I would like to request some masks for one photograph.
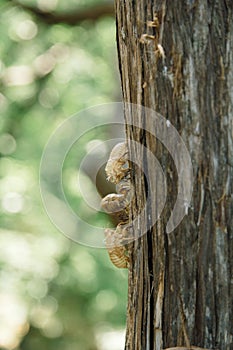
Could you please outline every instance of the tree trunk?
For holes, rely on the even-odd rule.
[[[131,209],[131,216],[135,218],[149,196],[151,205],[147,207],[145,219],[138,222],[141,232],[148,232],[134,242],[130,256],[126,343],[125,349],[159,349],[182,346],[189,348],[193,346],[211,349],[233,349],[233,281],[233,220],[232,215],[233,149],[233,4],[231,0],[201,1],[192,1],[140,0],[136,1],[116,0],[117,36],[120,69],[124,102],[128,102],[148,107],[163,115],[178,131],[185,143],[191,156],[194,176],[192,201],[186,216],[178,227],[172,233],[166,234],[166,225],[177,197],[179,176],[173,159],[164,145],[145,130],[155,128],[154,123],[139,107],[133,110],[125,103],[126,138],[139,142],[154,153],[164,171],[167,182],[167,199],[165,208],[153,228],[146,230],[157,214],[157,206],[162,194],[156,175],[154,165],[143,151],[137,153],[137,164],[143,164],[148,173],[147,181],[133,162],[131,174],[135,190],[135,199]],[[131,122],[142,127],[131,127]],[[130,147],[130,155],[136,151]]]

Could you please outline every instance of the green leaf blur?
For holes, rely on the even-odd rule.
[[[49,137],[59,124],[71,115],[83,109],[99,104],[119,100],[119,84],[117,67],[114,17],[105,16],[95,21],[86,20],[72,26],[63,23],[47,24],[40,18],[13,2],[4,0],[0,5],[0,183],[0,345],[0,349],[35,350],[88,350],[121,349],[125,322],[127,285],[127,272],[116,269],[111,263],[105,250],[85,247],[77,244],[64,237],[49,220],[41,201],[39,185],[39,167],[42,154]],[[91,211],[87,212],[75,185],[75,160],[80,160],[85,152],[86,145],[94,139],[102,139],[107,131],[103,130],[96,135],[90,133],[80,144],[79,149],[75,148],[67,162],[64,172],[66,194],[70,204],[75,211],[80,211],[91,223],[102,225],[106,218],[102,215]],[[79,7],[91,6],[98,1],[26,0],[20,3],[56,13],[64,11],[77,11]],[[87,189],[91,187],[88,177],[83,174]]]

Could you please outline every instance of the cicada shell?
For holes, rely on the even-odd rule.
[[[113,193],[115,194],[110,194],[104,197],[101,202],[101,206],[105,212],[113,216],[118,219],[118,223],[119,222],[123,221],[124,222],[128,220],[128,204],[123,194],[117,194]]]
[[[123,143],[118,143],[113,149],[110,154],[110,156],[105,169],[107,175],[107,179],[112,182],[116,184],[124,178],[128,172],[129,171],[128,166],[128,153],[126,143],[122,142]]]
[[[110,259],[115,266],[119,268],[128,268],[129,259],[127,255],[126,254],[126,250],[123,246],[121,247],[117,247],[113,249],[108,249],[108,252]]]
[[[117,194],[118,193],[124,196],[124,199],[129,205],[134,195],[134,190],[131,184],[131,182],[129,178],[128,177],[123,179],[116,185]]]
[[[105,229],[105,236],[106,246],[110,259],[115,266],[119,268],[127,268],[129,263],[127,246],[130,241],[128,226],[123,224],[129,222],[129,207],[132,197],[133,192],[130,183],[129,167],[128,158],[128,153],[126,143],[118,143],[113,149],[111,153],[105,169],[107,175],[107,179],[117,185],[116,187],[117,193],[110,194],[104,197],[101,202],[101,207],[108,213],[117,217],[119,223],[115,229]]]
[[[116,227],[119,229],[115,230],[111,229],[106,229],[105,232],[106,248],[107,248],[110,259],[115,266],[119,268],[126,268],[128,267],[129,259],[127,255],[127,251],[126,246],[121,243],[123,237],[121,236],[119,225]]]

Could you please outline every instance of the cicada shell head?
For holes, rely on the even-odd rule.
[[[128,172],[128,154],[127,147],[125,143],[118,143],[113,149],[110,154],[110,156],[105,169],[107,176],[108,181],[109,181],[116,184],[120,182],[126,175]]]

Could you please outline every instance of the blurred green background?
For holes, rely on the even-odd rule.
[[[85,247],[77,244],[64,237],[49,220],[41,201],[39,183],[39,166],[44,147],[49,137],[59,124],[71,115],[93,105],[121,100],[116,55],[115,22],[110,2],[102,4],[99,0],[30,0],[19,2],[0,0],[0,258],[0,349],[35,350],[80,350],[118,350],[123,349],[127,290],[127,271],[119,270],[112,265],[105,250]],[[79,195],[72,176],[76,176],[76,165],[74,161],[68,163],[68,181],[67,190],[71,206],[76,209],[82,207],[82,199]],[[89,143],[105,136],[103,131],[103,135],[90,135],[75,156],[79,158]],[[97,225],[105,220],[103,215],[89,212],[90,221]],[[87,189],[90,178],[83,173],[84,182],[86,177]],[[87,17],[80,20],[82,12]],[[49,18],[46,12],[52,12]],[[94,12],[96,18],[91,18]]]

